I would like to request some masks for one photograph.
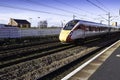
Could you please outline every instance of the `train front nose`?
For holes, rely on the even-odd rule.
[[[70,32],[70,30],[62,30],[59,36],[59,40],[62,42],[67,42],[67,38]]]

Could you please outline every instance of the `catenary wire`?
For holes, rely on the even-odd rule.
[[[27,2],[40,6],[46,7],[58,10],[63,11],[69,13],[71,13],[76,14],[80,16],[81,15],[82,17],[82,15],[75,12],[63,9],[52,6],[51,6],[44,4],[40,3],[30,0],[26,0]]]
[[[92,13],[82,9],[75,6],[74,6],[62,1],[63,0],[53,0],[56,2],[67,6],[78,10],[84,12],[88,14],[92,14],[92,15],[96,13]]]
[[[108,13],[108,11],[97,5],[91,1],[89,0],[85,0],[90,3],[101,10],[107,13]]]
[[[69,17],[73,17],[71,16],[62,14],[50,12],[37,10],[31,9],[20,7],[16,7],[9,5],[4,5],[0,4],[1,7],[5,7],[15,9],[28,11],[36,12],[49,14],[62,16]]]

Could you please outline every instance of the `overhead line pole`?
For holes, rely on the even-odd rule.
[[[108,26],[110,26],[110,21],[111,15],[110,17],[110,12],[108,12]]]

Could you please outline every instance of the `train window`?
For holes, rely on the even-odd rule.
[[[80,23],[79,25],[77,25],[75,29],[81,29]]]
[[[95,31],[95,27],[92,27],[92,31]]]
[[[101,28],[99,28],[99,33],[101,30]]]
[[[85,30],[85,25],[81,24],[79,27],[79,29]]]
[[[80,21],[78,20],[73,20],[69,22],[68,22],[63,29],[66,30],[70,30]]]
[[[89,31],[89,27],[87,25],[85,28],[86,31]]]
[[[96,27],[96,31],[99,31],[99,29],[100,28]]]
[[[90,25],[89,27],[89,31],[92,31],[92,27]]]
[[[77,28],[80,29],[81,29],[81,25],[78,25]]]
[[[103,31],[101,26],[99,29],[100,32]]]

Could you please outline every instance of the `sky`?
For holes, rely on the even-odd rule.
[[[0,24],[8,24],[10,18],[21,19],[25,19],[32,23],[32,26],[37,26],[38,22],[42,20],[47,20],[48,24],[48,26],[61,26],[62,23],[66,23],[71,20],[73,19],[73,14],[75,17],[75,19],[77,19],[89,21],[98,22],[98,23],[102,22],[103,24],[107,24],[108,16],[108,12],[110,12],[111,22],[118,22],[119,25],[120,23],[120,17],[119,13],[120,5],[120,0],[0,0]]]

